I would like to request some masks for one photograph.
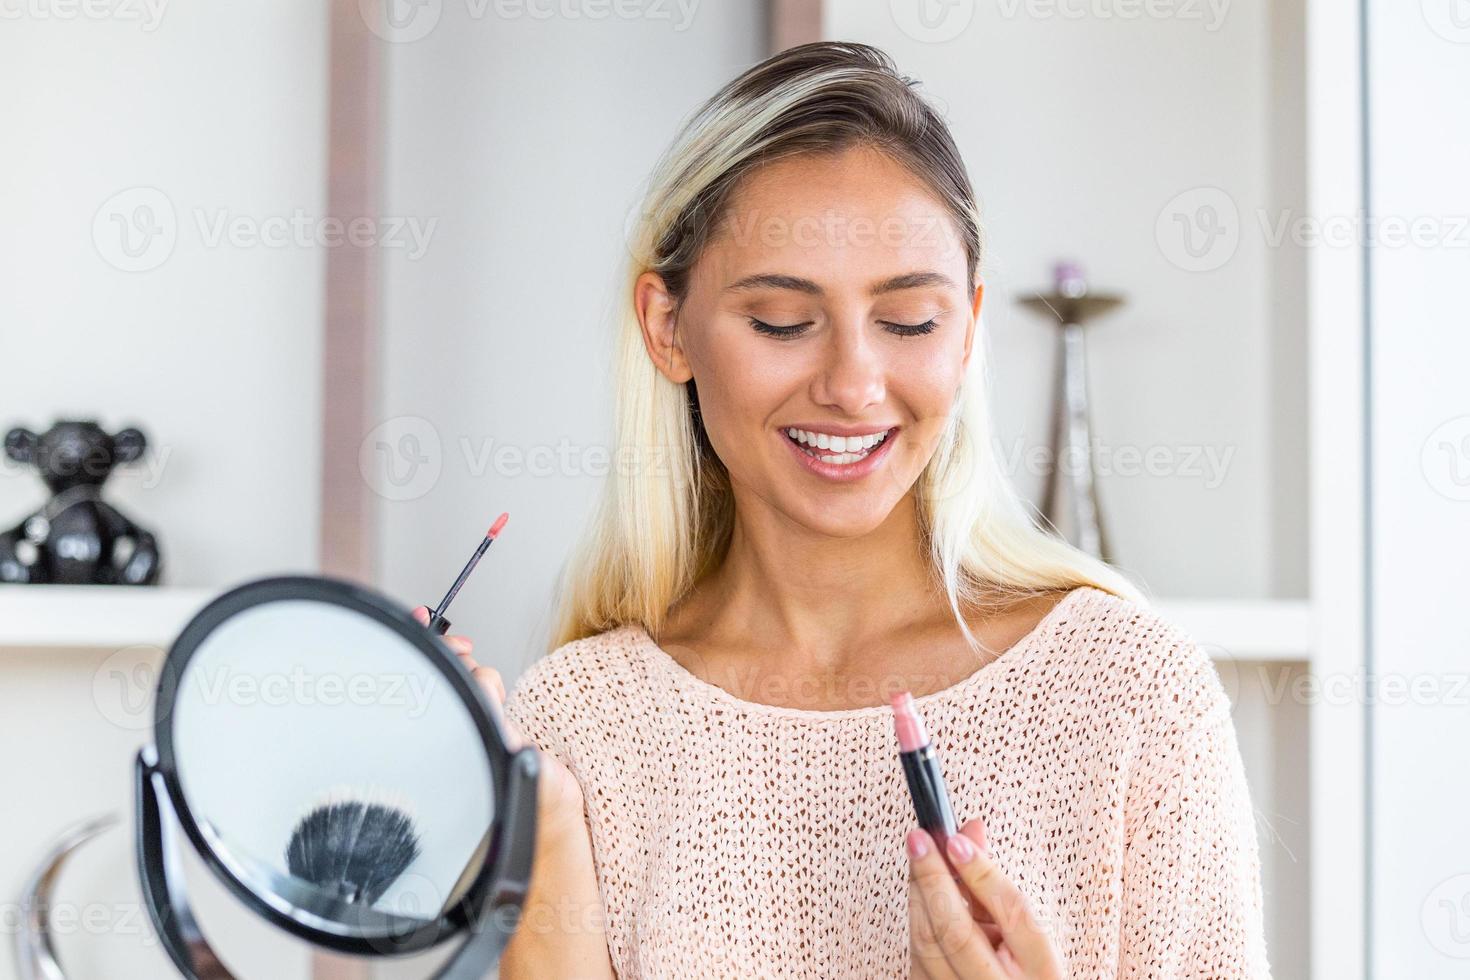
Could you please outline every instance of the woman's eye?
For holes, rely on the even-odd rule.
[[[921,323],[915,324],[904,324],[883,321],[883,325],[891,332],[900,336],[915,336],[931,333],[936,327],[936,320],[932,318]]]
[[[748,317],[750,324],[758,333],[779,338],[793,338],[803,333],[810,324],[805,322],[792,325],[776,325],[764,322],[754,317]]]

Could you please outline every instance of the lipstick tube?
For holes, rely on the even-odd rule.
[[[943,778],[939,760],[909,693],[905,692],[892,697],[895,729],[900,747],[899,755],[919,826],[933,836],[942,852],[949,838],[957,833],[957,825]]]

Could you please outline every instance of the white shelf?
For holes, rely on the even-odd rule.
[[[117,647],[135,644],[169,645],[190,618],[218,593],[205,588],[14,585],[0,587],[0,648],[20,649]],[[1309,602],[1302,600],[1165,600],[1153,604],[1161,616],[1203,644],[1214,659],[1284,661],[1310,661],[1312,624]]]
[[[1217,660],[1248,660],[1282,662],[1311,661],[1314,627],[1310,602],[1306,600],[1239,600],[1159,599],[1152,604],[1162,618],[1188,633]]]
[[[110,586],[0,585],[0,649],[115,648],[138,644],[168,646],[191,617],[219,592],[202,588]]]

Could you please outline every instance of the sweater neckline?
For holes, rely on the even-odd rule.
[[[698,677],[655,642],[643,624],[636,623],[628,625],[639,647],[649,654],[654,666],[677,685],[697,692],[710,701],[748,713],[816,722],[833,722],[855,718],[888,717],[891,713],[891,705],[883,704],[844,709],[810,709],[768,704],[739,698],[724,688]],[[1032,629],[1000,654],[950,686],[915,698],[915,705],[921,707],[954,697],[989,681],[993,675],[992,668],[1019,658],[1053,632],[1056,625],[1075,602],[1079,601],[1089,586],[1079,586],[1069,591],[1044,615]]]

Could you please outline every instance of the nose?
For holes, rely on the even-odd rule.
[[[813,379],[812,397],[816,404],[847,416],[860,417],[867,408],[884,401],[886,368],[879,353],[866,335],[863,324],[856,323],[828,333],[831,340],[824,350],[824,363]]]

